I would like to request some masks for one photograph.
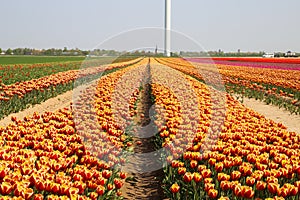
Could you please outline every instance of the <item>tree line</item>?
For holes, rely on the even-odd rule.
[[[0,54],[5,55],[28,55],[47,56],[85,56],[89,54],[91,52],[89,51],[81,50],[77,48],[75,49],[67,49],[66,47],[63,49],[58,49],[54,48],[46,49],[42,49],[24,48],[17,48],[13,49],[9,48],[5,50],[2,50],[0,47]]]
[[[21,48],[10,49],[2,50],[0,47],[0,55],[25,55],[48,56],[148,56],[161,57],[165,54],[156,52],[140,50],[141,51],[126,52],[128,51],[122,51],[98,49],[90,50],[81,50],[77,48],[73,49],[68,49],[66,46],[62,49],[51,48],[49,49],[43,49]],[[202,51],[198,52],[192,51],[188,51],[172,52],[171,55],[173,57],[262,57],[265,53],[264,51],[256,52],[242,52],[239,50],[236,52],[224,52],[219,50],[217,51],[210,51],[206,52]],[[284,53],[275,53],[280,57],[284,56]],[[296,53],[297,56],[300,56],[300,54]]]

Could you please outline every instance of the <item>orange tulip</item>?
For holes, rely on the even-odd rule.
[[[201,171],[201,173],[203,177],[203,178],[207,178],[211,177],[212,173],[210,169],[203,169],[205,170]]]
[[[215,184],[210,183],[206,183],[204,186],[204,190],[207,192],[212,189],[214,189],[215,185]]]
[[[34,194],[34,192],[32,188],[25,188],[25,189],[21,194],[22,197],[27,200],[31,199],[31,198]]]
[[[192,168],[196,168],[198,164],[199,163],[195,160],[191,160],[190,163],[190,167]]]
[[[289,191],[288,188],[280,187],[282,188],[278,188],[277,192],[279,194],[277,195],[285,198],[289,195]]]
[[[186,172],[186,168],[184,167],[179,167],[178,170],[178,174],[180,175],[184,175]]]
[[[217,198],[218,194],[218,190],[212,189],[211,188],[208,192],[208,196],[213,199],[216,198]]]
[[[215,166],[215,170],[220,173],[221,171],[222,173],[223,167],[224,167],[222,162],[218,162],[220,163],[216,163]]]
[[[214,166],[216,162],[216,159],[212,158],[210,158],[208,162],[210,166]]]
[[[68,190],[68,196],[70,197],[74,195],[77,195],[79,193],[79,189],[74,187],[70,187]]]
[[[217,178],[219,182],[224,181],[229,181],[230,179],[230,175],[225,174],[223,173],[219,173],[217,177]]]
[[[232,180],[236,180],[240,179],[241,175],[241,172],[237,171],[233,171],[232,173],[231,171],[231,178]]]
[[[96,200],[98,197],[98,193],[96,192],[92,192],[90,193],[90,197],[92,200]]]
[[[268,183],[267,187],[270,193],[275,194],[277,193],[279,189],[279,185],[276,183]]]
[[[170,191],[173,193],[175,193],[179,192],[180,188],[180,186],[176,183],[172,184],[172,186],[170,187]]]
[[[223,196],[218,199],[219,200],[230,200],[229,197],[223,197]]]
[[[211,178],[205,178],[204,181],[204,183],[213,183],[213,179]]]
[[[222,181],[220,184],[221,189],[225,191],[231,189],[231,186],[229,181]]]
[[[244,186],[242,188],[242,195],[244,198],[248,198],[249,199],[253,198],[255,193],[254,192],[252,189],[252,187]]]
[[[113,189],[113,185],[112,184],[108,184],[107,187],[107,188],[109,191]]]
[[[34,200],[43,200],[44,198],[45,197],[41,194],[34,194],[33,199]]]

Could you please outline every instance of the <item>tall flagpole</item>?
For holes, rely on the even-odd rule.
[[[164,51],[165,55],[166,56],[170,57],[171,53],[171,0],[165,0],[165,47]]]

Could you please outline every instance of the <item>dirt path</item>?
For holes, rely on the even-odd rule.
[[[248,107],[263,115],[267,118],[271,119],[276,122],[280,122],[284,124],[287,128],[287,130],[293,132],[300,133],[300,117],[299,115],[291,114],[290,112],[283,109],[279,109],[279,107],[271,105],[268,105],[263,102],[259,101],[259,100],[244,98],[244,100],[243,104]]]
[[[124,171],[130,171],[129,174],[130,177],[134,177],[132,180],[125,182],[122,192],[125,199],[136,199],[159,200],[164,199],[164,195],[163,190],[161,187],[162,183],[163,171],[161,166],[158,170],[147,170],[148,167],[151,168],[151,166],[160,166],[158,159],[151,157],[152,158],[140,156],[136,157],[130,157]],[[147,129],[143,129],[143,131],[147,131],[147,133],[142,133],[139,130],[139,134],[144,134],[149,135],[149,132],[155,132],[155,128],[148,125],[151,121],[149,111],[153,103],[151,102],[150,79],[150,71],[147,72],[145,76],[144,84],[142,85],[142,89],[139,96],[139,102],[137,105],[137,114],[134,120],[137,125],[143,127],[147,127]],[[155,151],[155,147],[153,141],[153,137],[147,138],[133,137],[134,150],[134,154],[147,155],[147,153]],[[150,69],[148,65],[148,70]]]

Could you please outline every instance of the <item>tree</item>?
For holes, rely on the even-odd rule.
[[[85,56],[89,54],[89,51],[82,51],[82,54]]]
[[[24,49],[20,48],[17,48],[11,51],[15,54],[13,55],[23,55],[24,53]]]
[[[26,48],[23,50],[23,54],[26,55],[31,55],[32,53],[32,49]]]
[[[0,55],[2,53],[2,49],[0,47]]]
[[[12,50],[10,48],[6,50],[6,54],[9,55],[13,54],[12,53]]]

